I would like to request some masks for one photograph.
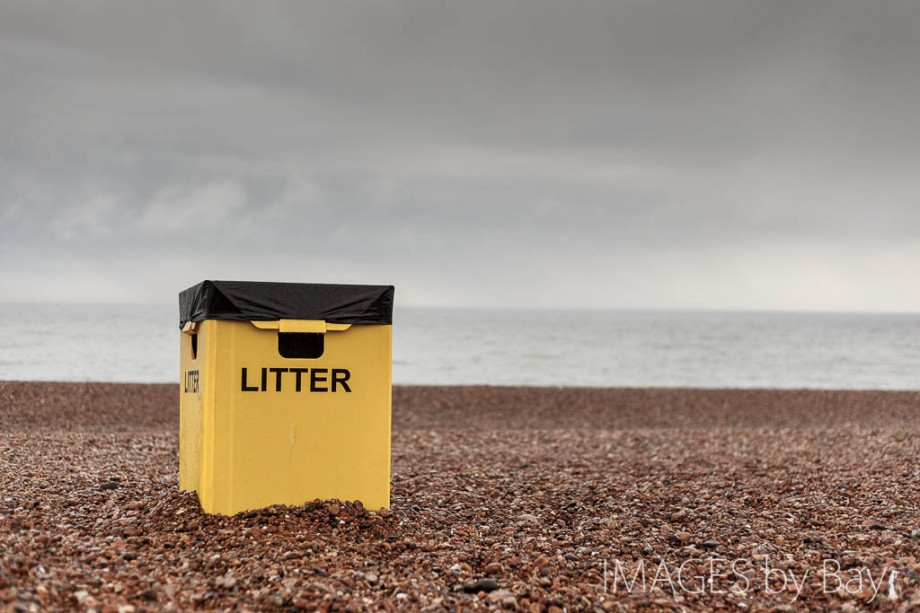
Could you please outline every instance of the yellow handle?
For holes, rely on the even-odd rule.
[[[326,332],[347,330],[352,324],[344,324],[328,323],[322,320],[309,320],[284,319],[273,321],[254,321],[250,322],[257,328],[271,330],[277,330],[281,333],[316,333],[325,334]]]

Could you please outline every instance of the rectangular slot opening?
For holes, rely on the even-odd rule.
[[[320,333],[278,333],[278,350],[280,355],[285,358],[314,359],[321,357],[324,352],[324,341],[325,335]]]

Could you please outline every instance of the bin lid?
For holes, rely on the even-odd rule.
[[[351,285],[206,280],[179,293],[180,329],[189,321],[196,322],[212,319],[247,321],[266,321],[282,319],[299,319],[322,320],[331,323],[362,324],[391,324],[394,295],[394,286]]]

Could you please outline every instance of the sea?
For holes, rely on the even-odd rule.
[[[397,308],[394,314],[393,379],[396,384],[503,385],[616,387],[783,388],[920,390],[920,314],[864,314],[638,311],[547,311],[411,308]],[[0,304],[0,380],[110,381],[115,382],[179,382],[178,309],[173,305],[104,305]]]

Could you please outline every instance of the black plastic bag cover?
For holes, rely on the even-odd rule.
[[[265,321],[284,319],[322,320],[330,323],[365,324],[391,324],[394,295],[394,286],[384,286],[286,283],[267,282],[212,281],[206,280],[179,293],[180,329],[189,321],[198,322],[209,319],[248,321]]]

